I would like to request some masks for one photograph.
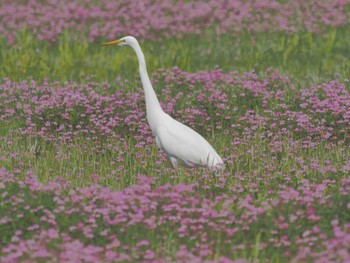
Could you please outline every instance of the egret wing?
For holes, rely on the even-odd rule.
[[[174,157],[181,160],[187,164],[207,164],[209,156],[214,149],[210,145],[202,136],[190,128],[183,124],[176,121],[170,125],[164,126],[160,126],[157,130],[157,140],[159,145],[166,153],[170,157]]]

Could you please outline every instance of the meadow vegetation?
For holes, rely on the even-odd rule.
[[[246,15],[239,25],[212,0],[201,4],[199,14],[164,23],[164,28],[157,28],[150,17],[147,25],[134,26],[129,31],[116,26],[117,31],[109,32],[108,10],[119,7],[111,4],[108,9],[95,10],[94,17],[86,6],[89,1],[81,0],[62,15],[67,25],[49,28],[45,19],[38,24],[20,15],[19,9],[27,1],[3,2],[3,10],[12,10],[16,22],[1,25],[0,50],[0,262],[34,261],[109,262],[123,261],[166,262],[249,262],[253,261],[270,262],[342,262],[350,259],[350,115],[349,64],[350,29],[347,22],[350,5],[347,1],[326,2],[315,7],[320,17],[309,15],[315,1],[265,1],[267,6],[250,3],[259,12]],[[106,38],[123,36],[124,32],[136,34],[142,46],[153,85],[165,111],[202,134],[217,150],[226,164],[225,170],[218,173],[202,168],[173,168],[163,152],[158,150],[146,121],[143,92],[139,77],[136,57],[130,48],[99,46]],[[126,0],[124,13],[132,8],[150,8],[160,16],[191,8],[190,1],[159,1],[159,10],[149,1],[142,7]],[[215,20],[208,22],[200,19],[212,11],[213,7]],[[299,11],[311,16],[309,23],[301,23]],[[89,24],[88,29],[80,31],[79,23],[67,23],[75,20]],[[34,11],[39,1],[28,1],[26,8]],[[242,4],[230,10],[240,10],[242,17],[246,14]],[[285,5],[286,11],[278,15],[279,5]],[[130,25],[126,20],[112,18],[124,25]],[[52,3],[47,1],[46,10],[51,10]],[[227,1],[233,5],[243,1]],[[288,18],[284,27],[283,16]],[[103,7],[109,1],[101,1]],[[178,27],[182,23],[188,27]]]

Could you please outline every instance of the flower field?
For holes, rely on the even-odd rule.
[[[350,60],[350,1],[270,1],[210,1],[104,1],[85,0],[65,1],[43,0],[15,1],[3,0],[0,7],[0,262],[348,262],[350,258]],[[118,38],[127,35],[138,37],[144,52],[151,80],[165,112],[196,130],[209,141],[223,158],[226,166],[221,173],[200,168],[173,167],[162,151],[158,150],[146,119],[144,96],[139,76],[136,57],[130,48],[99,46],[104,41]]]

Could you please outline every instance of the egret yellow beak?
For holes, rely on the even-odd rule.
[[[102,46],[105,46],[116,45],[122,42],[124,40],[119,39],[117,40],[115,40],[103,43]]]

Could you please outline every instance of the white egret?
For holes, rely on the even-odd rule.
[[[171,161],[175,168],[179,162],[188,166],[205,165],[210,168],[219,167],[223,167],[224,164],[221,158],[212,146],[198,133],[189,127],[171,117],[163,111],[159,102],[148,75],[144,55],[138,42],[133,36],[127,36],[120,39],[104,43],[103,46],[117,45],[122,46],[130,46],[135,51],[139,65],[139,72],[145,96],[146,106],[146,113],[147,119],[153,134],[155,137],[157,146],[161,149],[164,150],[167,156]]]

